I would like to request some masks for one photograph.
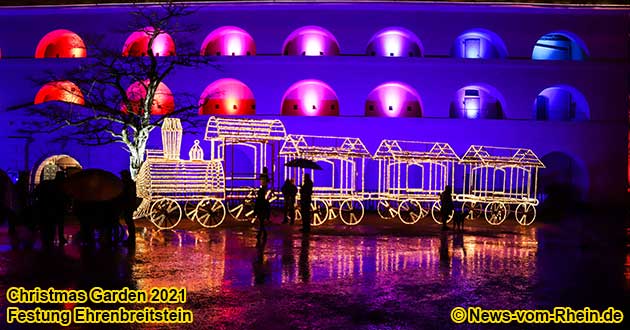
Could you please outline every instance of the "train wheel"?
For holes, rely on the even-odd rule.
[[[311,226],[319,226],[323,224],[328,218],[329,210],[327,203],[322,200],[316,199],[311,202]]]
[[[481,203],[475,202],[464,202],[462,208],[462,212],[464,208],[469,210],[469,214],[467,215],[465,219],[468,220],[473,220],[478,218],[481,217],[483,210]]]
[[[184,205],[184,213],[189,220],[194,221],[197,207],[199,205],[195,202],[191,201],[186,201],[186,202]]]
[[[500,202],[490,202],[485,208],[485,215],[486,221],[492,225],[499,225],[506,219],[508,211],[504,203]]]
[[[254,211],[254,207],[256,195],[256,191],[252,190],[242,201],[242,202],[233,207],[228,210],[231,216],[238,221],[252,221],[255,217]]]
[[[175,200],[168,198],[163,198],[158,200],[153,203],[150,209],[150,218],[153,223],[157,227],[162,230],[167,229],[171,229],[175,227],[181,221],[182,215],[182,210],[180,205]]]
[[[532,204],[526,203],[522,203],[517,206],[515,213],[515,217],[519,224],[524,225],[529,225],[535,221],[536,215],[536,207]]]
[[[349,199],[345,200],[341,203],[340,210],[340,217],[343,222],[347,225],[356,225],[360,223],[364,215],[364,207],[361,201],[353,198],[354,199]]]
[[[401,221],[405,224],[414,224],[418,222],[422,218],[426,215],[426,210],[423,209],[421,204],[418,200],[408,199],[399,204],[398,211],[398,216]]]
[[[195,219],[204,227],[209,228],[213,228],[217,227],[224,221],[226,214],[226,210],[224,204],[219,200],[206,197],[198,203],[195,213]]]
[[[399,205],[398,201],[394,200],[381,199],[378,203],[377,208],[378,213],[381,218],[387,220],[393,219],[398,216],[398,209]]]
[[[431,209],[431,216],[434,221],[439,224],[442,224],[441,203],[440,201],[435,201],[432,206]],[[447,223],[451,222],[453,218],[454,214],[453,210],[448,217],[447,219]]]

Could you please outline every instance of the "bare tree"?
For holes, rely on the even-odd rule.
[[[177,106],[173,107],[160,101],[172,97],[160,84],[179,67],[215,66],[207,59],[191,50],[187,53],[173,54],[158,54],[156,46],[167,35],[175,35],[179,32],[190,33],[194,28],[181,24],[180,20],[192,13],[191,8],[170,2],[159,5],[136,7],[132,13],[134,17],[132,31],[137,31],[146,35],[146,48],[143,43],[139,49],[130,49],[128,54],[122,54],[117,50],[88,46],[89,58],[79,60],[81,64],[62,73],[47,73],[46,81],[61,81],[68,80],[76,84],[79,88],[65,84],[56,85],[71,103],[83,103],[78,106],[61,102],[48,102],[41,104],[22,105],[14,108],[25,108],[31,117],[35,116],[39,120],[34,120],[20,130],[22,134],[54,133],[53,142],[63,143],[74,142],[88,146],[103,145],[120,142],[129,153],[129,167],[134,179],[144,161],[147,142],[153,129],[160,126],[164,119],[170,117],[178,117],[184,122],[195,124],[192,117],[198,115],[196,110],[200,106],[198,98],[191,95],[177,95]],[[143,52],[136,55],[132,52]]]

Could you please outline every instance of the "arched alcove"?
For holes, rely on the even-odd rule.
[[[588,58],[588,50],[584,42],[575,34],[565,31],[558,31],[543,35],[536,43],[533,49],[532,55],[532,59],[537,60],[573,60],[580,61]]]
[[[59,154],[47,157],[38,163],[33,169],[31,173],[31,182],[36,185],[45,180],[53,180],[57,172],[60,171],[70,172],[82,169],[82,165],[73,157],[65,154]]]
[[[542,156],[541,161],[545,164],[545,168],[539,170],[538,190],[547,204],[556,204],[554,206],[564,206],[564,204],[583,200],[589,188],[589,174],[583,162],[579,159],[563,152],[555,151]]]
[[[157,88],[154,97],[151,109],[151,115],[162,115],[170,113],[175,110],[175,106],[173,94],[166,84],[160,83]],[[132,107],[132,111],[139,114],[139,110],[143,101],[146,97],[147,93],[145,86],[149,81],[145,81],[144,83],[136,82],[130,86],[128,88],[126,92]],[[123,105],[122,110],[127,112],[125,104]]]
[[[504,42],[496,33],[482,28],[477,28],[466,31],[456,38],[451,49],[451,56],[457,58],[482,59],[503,58],[507,57],[507,50]]]
[[[256,47],[253,38],[244,30],[238,27],[232,26],[223,26],[212,31],[204,40],[201,49],[201,56],[233,56],[256,55]]]
[[[370,40],[367,47],[366,55],[377,56],[400,57],[421,57],[423,54],[423,49],[422,44],[417,36],[413,32],[401,27],[388,27],[377,32]]]
[[[86,46],[81,37],[72,31],[63,29],[59,29],[47,33],[38,43],[35,53],[35,58],[83,58],[87,56]]]
[[[175,44],[171,36],[165,31],[157,30],[152,27],[148,27],[132,33],[127,39],[123,47],[122,55],[135,57],[140,56],[148,56],[149,43],[151,38],[155,36],[153,43],[151,48],[155,56],[172,56],[176,55],[175,50]]]
[[[371,91],[367,98],[365,106],[365,116],[392,117],[422,117],[422,111],[421,102],[417,92],[412,87],[400,82],[389,82],[380,85]]]
[[[563,121],[580,120],[588,120],[590,116],[589,106],[584,96],[577,90],[571,86],[563,85],[559,85],[547,88],[540,92],[534,103],[534,117],[538,120],[559,120]]]
[[[44,85],[37,93],[34,100],[34,104],[40,104],[45,102],[56,101],[84,105],[84,97],[79,87],[71,81],[53,81]]]
[[[283,96],[281,110],[282,115],[309,116],[339,116],[339,104],[335,91],[328,85],[322,81],[311,79],[296,82],[288,89]]]
[[[256,111],[255,99],[253,94],[247,85],[236,79],[225,78],[215,81],[206,87],[201,96],[199,114],[202,115],[255,115]]]
[[[473,84],[459,89],[455,94],[454,98],[450,106],[450,118],[483,119],[501,119],[505,118],[504,106],[505,102],[501,94],[493,87],[486,84]]]
[[[332,33],[322,27],[316,26],[307,26],[297,29],[288,36],[283,45],[282,52],[285,55],[325,56],[338,55],[340,54],[340,48],[336,39]]]

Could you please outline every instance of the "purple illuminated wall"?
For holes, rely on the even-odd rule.
[[[339,104],[337,96],[332,88],[322,81],[311,79],[297,82],[288,89],[282,99],[282,114],[292,116],[339,116]]]
[[[394,117],[421,117],[422,115],[420,98],[415,90],[408,85],[398,82],[389,82],[380,85],[370,92],[367,98],[365,108],[365,116]]]
[[[256,55],[256,47],[253,38],[243,29],[233,26],[223,26],[212,31],[204,40],[201,49],[201,55],[212,56],[231,56]]]

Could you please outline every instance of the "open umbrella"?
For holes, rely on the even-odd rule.
[[[302,158],[297,158],[285,163],[285,166],[290,167],[306,168],[307,169],[322,170],[322,167],[315,162],[311,160]]]
[[[64,184],[64,190],[68,195],[77,200],[86,202],[105,201],[111,200],[117,197],[122,193],[123,185],[119,177],[112,173],[101,169],[86,169],[71,175]]]

